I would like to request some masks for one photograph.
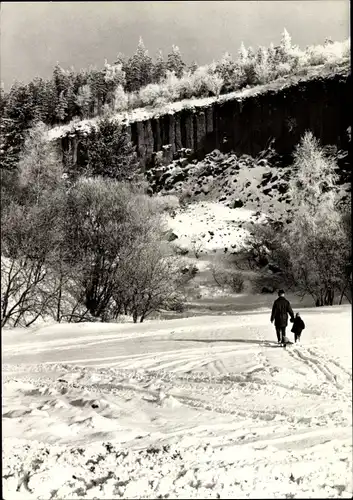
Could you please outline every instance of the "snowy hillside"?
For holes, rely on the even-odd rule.
[[[241,226],[246,223],[253,221],[258,222],[264,218],[259,219],[252,211],[245,209],[232,209],[220,203],[204,202],[187,205],[186,209],[179,211],[172,217],[168,217],[168,226],[178,238],[174,240],[176,245],[194,252],[207,253],[227,248],[230,250],[235,250],[241,248],[248,233],[246,229]]]
[[[200,161],[189,162],[187,158],[178,159],[168,166],[162,166],[148,171],[148,177],[152,189],[160,195],[160,201],[166,194],[187,200],[186,206],[176,207],[167,218],[167,224],[173,233],[173,246],[188,249],[191,253],[197,249],[206,254],[220,250],[231,252],[239,249],[244,243],[245,238],[249,235],[249,223],[261,223],[267,218],[285,221],[293,215],[292,201],[288,192],[288,182],[292,174],[291,167],[282,166],[280,159],[271,157],[271,150],[263,152],[263,157],[253,158],[248,155],[237,156],[233,153],[225,154],[215,150]],[[342,183],[339,187],[338,198],[342,200],[349,198],[350,183]]]
[[[181,319],[166,322],[152,321],[142,324],[100,324],[56,325],[25,330],[4,330],[2,337],[3,368],[3,496],[5,500],[39,498],[310,498],[352,498],[352,412],[351,307],[342,306],[307,310],[303,314],[307,327],[302,336],[303,346],[291,346],[286,350],[276,344],[274,328],[269,321],[269,311],[238,315]]]

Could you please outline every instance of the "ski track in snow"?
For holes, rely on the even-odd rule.
[[[50,325],[30,330],[4,330],[2,337],[3,365],[3,499],[46,498],[267,498],[352,498],[352,396],[351,323],[350,306],[320,309],[307,309],[304,313],[307,327],[302,336],[302,345],[292,345],[285,349],[277,345],[274,328],[269,322],[269,312],[231,316],[202,317],[165,321],[151,321],[141,325],[121,324]]]

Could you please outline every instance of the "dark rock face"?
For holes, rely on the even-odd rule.
[[[240,155],[246,154],[255,156],[268,147],[269,143],[274,140],[274,147],[280,155],[290,154],[306,130],[311,130],[323,145],[334,144],[339,149],[348,149],[348,140],[347,129],[351,124],[351,76],[343,72],[327,77],[298,82],[294,85],[235,100],[216,102],[208,107],[188,109],[139,122],[131,123],[127,129],[135,146],[142,169],[147,170],[154,165],[155,152],[162,151],[164,164],[170,163],[177,152],[183,148],[191,149],[194,158],[203,159],[207,153],[217,149],[224,153],[232,151]],[[79,140],[72,136],[60,139],[62,151],[68,150],[69,144],[74,155],[74,161],[80,164],[84,163],[86,155],[80,148]]]

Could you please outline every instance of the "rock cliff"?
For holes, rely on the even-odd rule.
[[[351,124],[351,80],[350,69],[346,67],[324,75],[319,74],[274,82],[260,88],[250,89],[217,99],[207,99],[205,104],[195,101],[195,105],[159,116],[152,116],[123,125],[127,130],[136,149],[142,168],[147,169],[154,164],[155,152],[162,152],[164,163],[171,162],[176,152],[182,148],[192,149],[195,158],[200,159],[215,149],[225,152],[233,151],[237,154],[256,155],[272,142],[279,154],[290,154],[305,131],[310,129],[323,145],[334,144],[340,149],[347,149],[347,129]],[[80,135],[71,132],[59,138],[60,146],[64,152],[71,144],[75,162],[81,164],[85,161],[85,153],[80,145]]]

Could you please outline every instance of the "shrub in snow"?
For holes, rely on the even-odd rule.
[[[196,259],[198,259],[204,249],[204,242],[202,237],[198,235],[195,235],[191,240],[191,250],[193,253]]]
[[[343,42],[336,42],[324,45],[311,46],[307,48],[306,53],[307,63],[312,66],[328,63],[334,63],[349,58],[350,46],[350,41],[349,39]]]
[[[180,288],[186,284],[192,277],[181,274],[178,260],[173,256],[166,256],[161,246],[156,238],[156,231],[150,237],[147,245],[145,242],[138,243],[134,247],[132,251],[125,257],[122,272],[119,277],[119,285],[113,295],[118,304],[120,300],[127,305],[127,310],[133,317],[134,322],[138,321],[143,322],[146,317],[155,312],[159,312],[163,309],[169,309],[175,302],[178,298]]]
[[[113,101],[113,107],[114,111],[118,112],[127,110],[129,105],[129,100],[128,95],[124,90],[123,86],[122,85],[118,85],[116,89],[114,90]]]
[[[178,197],[174,195],[165,195],[163,196],[157,196],[153,198],[154,203],[157,208],[158,211],[160,212],[164,211],[171,212],[177,209],[180,205]]]
[[[193,95],[197,97],[219,96],[222,87],[224,82],[221,76],[216,73],[211,73],[209,66],[203,66],[198,68],[193,74],[189,73],[188,77],[191,81],[191,85],[193,89]]]
[[[141,107],[142,105],[141,101],[139,97],[139,93],[134,92],[126,94],[128,95],[128,109],[135,109]]]
[[[210,267],[211,272],[213,279],[215,283],[221,290],[230,289],[234,293],[241,293],[244,291],[245,283],[243,274],[239,271],[232,269],[227,268],[224,261],[218,260],[218,258],[215,258]]]
[[[219,75],[212,73],[209,67],[206,66],[198,68],[193,74],[191,71],[184,72],[179,79],[173,72],[168,72],[166,77],[159,85],[149,86],[146,92],[142,91],[143,98],[147,101],[156,102],[158,98],[161,102],[171,102],[184,99],[189,99],[193,97],[203,97],[213,95],[218,96],[223,85],[223,81]]]
[[[157,105],[155,106],[161,105],[168,102],[172,97],[169,92],[167,86],[162,82],[161,84],[157,83],[150,84],[143,88],[139,92],[139,97],[142,105],[144,106]]]
[[[276,71],[275,73],[277,78],[287,75],[291,73],[291,67],[290,63],[284,63],[282,62],[277,65]]]

